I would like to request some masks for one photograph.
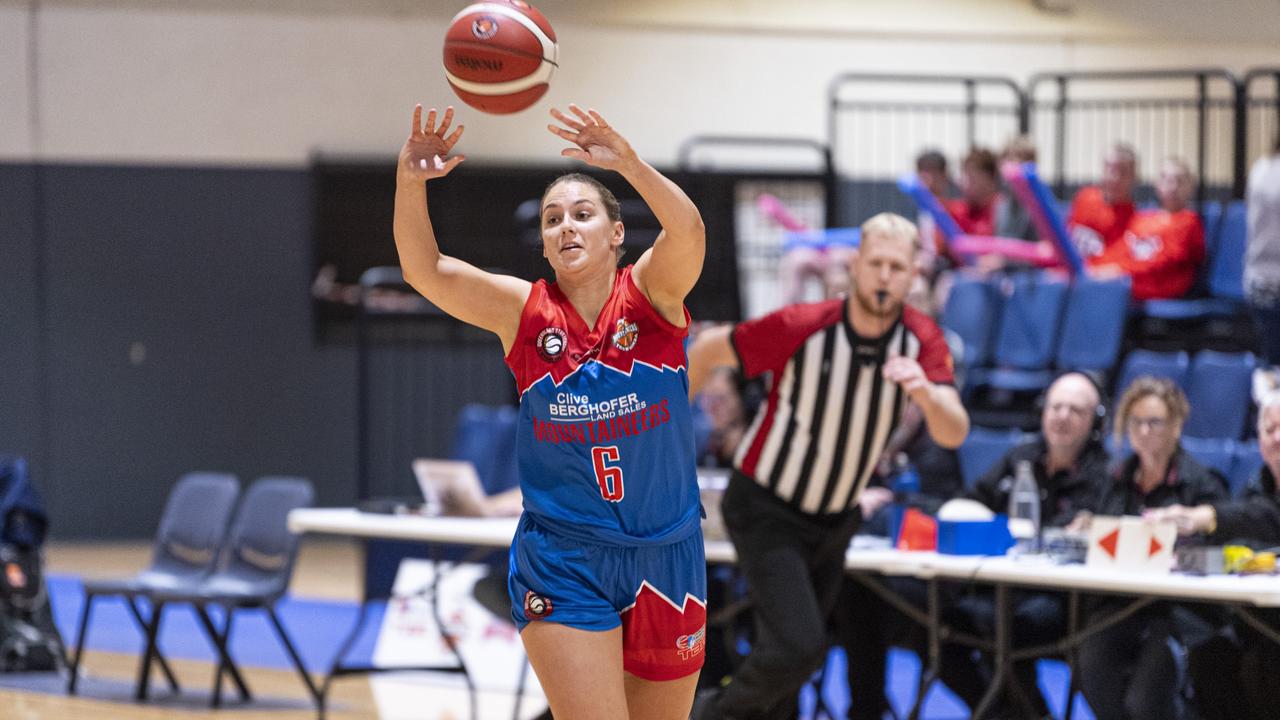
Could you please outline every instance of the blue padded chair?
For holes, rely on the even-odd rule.
[[[1239,303],[1244,300],[1243,277],[1244,258],[1247,242],[1247,212],[1244,201],[1238,200],[1232,202],[1225,208],[1217,236],[1214,255],[1209,259],[1208,276],[1208,290],[1213,297]]]
[[[1037,273],[1022,273],[1011,278],[1012,291],[1005,301],[1001,315],[994,359],[995,369],[983,374],[980,384],[998,389],[1018,391],[1043,389],[1052,377],[1051,368],[1058,342],[1059,332],[1068,290],[1068,283]]]
[[[1233,497],[1240,497],[1244,490],[1262,466],[1263,462],[1257,440],[1236,442],[1232,468],[1228,478]]]
[[[309,674],[276,612],[275,606],[288,589],[298,551],[298,537],[288,530],[287,519],[292,510],[313,505],[314,491],[310,480],[297,477],[271,476],[258,479],[247,490],[236,512],[215,572],[198,582],[185,587],[157,589],[146,593],[154,606],[148,627],[148,647],[143,656],[136,695],[139,699],[146,699],[150,663],[153,657],[164,607],[176,603],[189,603],[193,605],[202,626],[214,644],[219,656],[219,664],[215,675],[212,706],[220,706],[223,675],[229,675],[245,701],[250,700],[250,693],[227,648],[235,610],[254,608],[265,611],[285,649],[318,707],[323,703],[321,693]],[[208,612],[209,605],[220,605],[226,614],[223,626],[219,631]]]
[[[1184,435],[1199,437],[1219,437],[1239,439],[1245,429],[1251,401],[1251,376],[1256,364],[1254,356],[1250,353],[1227,353],[1205,350],[1196,354],[1191,364],[1187,390],[1190,407],[1190,415],[1183,429]]]
[[[958,275],[951,290],[940,320],[942,326],[956,333],[964,343],[963,366],[967,368],[983,367],[990,364],[1003,297],[991,281]]]
[[[962,445],[957,449],[962,476],[966,487],[972,487],[975,482],[1026,436],[1019,429],[996,429],[974,426],[970,431]]]
[[[169,495],[158,527],[150,566],[131,579],[84,581],[85,595],[75,649],[67,684],[67,694],[75,694],[80,664],[94,600],[102,596],[123,596],[134,619],[144,631],[152,624],[141,613],[136,599],[154,591],[194,587],[213,571],[225,538],[229,520],[239,492],[239,481],[234,475],[224,473],[196,472],[182,476]],[[160,653],[150,647],[172,690],[180,690],[176,678]],[[151,618],[158,618],[158,608],[152,608]]]
[[[1236,445],[1233,440],[1225,438],[1205,438],[1185,436],[1181,440],[1182,447],[1196,460],[1207,467],[1216,470],[1226,478],[1230,478],[1234,467],[1236,451]]]
[[[1185,391],[1187,387],[1190,356],[1186,351],[1162,352],[1139,349],[1131,352],[1125,357],[1118,375],[1113,395],[1118,398],[1136,377],[1147,375],[1171,379]]]
[[[491,406],[480,404],[468,404],[460,411],[456,427],[451,459],[468,461],[472,463],[486,493],[491,495],[517,486],[518,477],[515,462],[515,436],[518,411],[511,406]]]
[[[1073,285],[1068,296],[1062,326],[1062,330],[1055,363],[1060,370],[1081,370],[1102,373],[1108,372],[1115,366],[1124,332],[1131,283],[1128,278],[1116,280],[1097,280],[1082,276]]]

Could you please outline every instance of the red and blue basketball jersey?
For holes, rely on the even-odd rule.
[[[559,534],[597,543],[632,546],[673,543],[699,530],[700,511],[684,342],[688,327],[677,327],[661,317],[631,279],[631,266],[618,269],[611,294],[593,326],[589,328],[557,285],[541,280],[534,284],[522,313],[516,340],[506,358],[521,394],[517,441],[519,469],[525,509],[541,525]]]

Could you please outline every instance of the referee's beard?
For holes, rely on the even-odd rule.
[[[877,303],[874,295],[869,296],[856,287],[852,295],[856,305],[856,309],[870,317],[883,321],[895,320],[901,312],[903,301],[894,297],[889,293],[885,294],[883,303]],[[887,321],[885,325],[886,331],[888,326]]]

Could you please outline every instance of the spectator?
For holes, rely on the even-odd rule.
[[[920,248],[916,260],[918,272],[907,298],[908,304],[929,315],[936,315],[932,294],[934,281],[939,272],[940,252],[946,248],[933,217],[927,212],[922,210],[917,213],[917,223],[920,239]],[[948,163],[945,156],[937,149],[926,149],[916,159],[916,172],[921,184],[931,192],[941,204],[945,205],[952,183],[948,170]]]
[[[712,370],[698,395],[694,398],[695,414],[705,419],[706,427],[705,441],[700,437],[697,447],[700,466],[706,467],[731,468],[734,454],[746,428],[746,411],[737,373],[732,368],[720,367]]]
[[[1006,190],[1003,194],[1003,201],[998,204],[996,209],[995,232],[996,236],[1021,239],[1034,242],[1039,239],[1029,212],[1021,203],[1013,200]],[[1037,160],[1036,147],[1028,135],[1017,135],[1012,138],[1001,153],[1000,164],[1011,162],[1021,165],[1028,162],[1033,163]]]
[[[1272,670],[1280,665],[1280,646],[1263,636],[1248,623],[1236,621],[1214,641],[1191,650],[1189,668],[1199,712],[1206,720],[1227,719],[1260,720],[1274,718],[1280,703],[1280,690],[1272,680]],[[1212,543],[1242,542],[1253,547],[1265,548],[1280,545],[1280,493],[1276,482],[1280,477],[1280,392],[1273,391],[1260,401],[1257,430],[1263,464],[1239,500],[1225,500],[1193,506],[1175,505],[1153,514],[1154,518],[1174,520],[1181,534],[1202,536]],[[1260,614],[1259,618],[1272,627],[1280,626],[1280,613],[1271,609]]]
[[[960,178],[961,197],[947,201],[944,205],[964,234],[991,236],[995,234],[997,208],[1004,200],[1000,194],[997,157],[990,150],[975,146],[963,160]]]
[[[1178,505],[1198,506],[1227,499],[1226,484],[1221,476],[1198,463],[1180,447],[1181,428],[1190,410],[1185,396],[1172,380],[1142,375],[1130,384],[1119,403],[1115,427],[1118,435],[1124,429],[1134,453],[1098,484],[1091,511],[1106,515],[1138,515],[1149,509]],[[1084,640],[1079,653],[1080,685],[1098,720],[1138,718],[1161,718],[1176,720],[1185,717],[1175,650],[1196,629],[1193,615],[1184,608],[1168,603],[1157,603]],[[1091,623],[1119,611],[1115,600],[1094,598],[1085,610]],[[1084,511],[1072,523],[1076,529],[1086,529],[1091,515]]]
[[[1072,203],[1068,220],[1069,231],[1082,257],[1087,259],[1102,252],[1107,247],[1121,239],[1135,211],[1133,191],[1136,180],[1137,157],[1133,147],[1124,143],[1116,143],[1104,158],[1103,176],[1100,185],[1082,188],[1076,195]]]
[[[1103,252],[1087,259],[1091,274],[1098,277],[1117,277],[1126,275],[1132,278],[1132,295],[1135,300],[1141,300],[1182,297],[1190,290],[1205,256],[1203,228],[1198,214],[1188,206],[1195,183],[1189,168],[1180,158],[1170,157],[1163,162],[1156,188],[1161,208],[1138,211],[1131,220],[1121,240],[1108,244]]]
[[[1097,478],[1105,475],[1108,459],[1101,440],[1105,407],[1101,391],[1091,378],[1075,371],[1058,376],[1045,393],[1039,436],[1010,450],[964,494],[998,513],[1007,512],[1013,477],[1020,462],[1030,462],[1041,490],[1043,523],[1050,528],[1064,526],[1089,505]],[[847,580],[844,594],[836,628],[848,659],[851,706],[850,718],[879,718],[884,710],[885,653],[891,643],[911,647],[924,656],[923,639],[915,624],[874,596]],[[1016,645],[1027,646],[1052,642],[1066,631],[1065,599],[1058,593],[1024,591],[1013,594],[1013,613]],[[970,648],[945,643],[941,665],[941,679],[973,709],[991,684],[991,665],[986,658],[976,659]],[[995,603],[989,591],[960,594],[958,587],[950,585],[942,619],[952,628],[979,637],[995,636]],[[1030,700],[1038,716],[1048,716],[1048,709],[1037,687],[1035,660],[1025,660],[1014,665],[1021,693]],[[919,579],[888,578],[884,581],[897,595],[925,609],[925,586]],[[1014,709],[1006,695],[1005,704],[995,712],[997,716],[1013,715]],[[868,616],[883,618],[879,623],[860,622]]]
[[[1275,386],[1274,368],[1280,365],[1280,133],[1278,131],[1272,153],[1255,161],[1249,175],[1247,189],[1248,227],[1248,243],[1245,260],[1244,280],[1247,299],[1257,327],[1263,359],[1272,369],[1270,388]]]

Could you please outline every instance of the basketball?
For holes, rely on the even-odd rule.
[[[445,38],[443,60],[445,73],[451,87],[461,100],[470,106],[487,113],[506,114],[524,110],[539,100],[545,93],[557,64],[558,50],[554,30],[539,11],[521,0],[493,0],[469,5],[454,17]]]

